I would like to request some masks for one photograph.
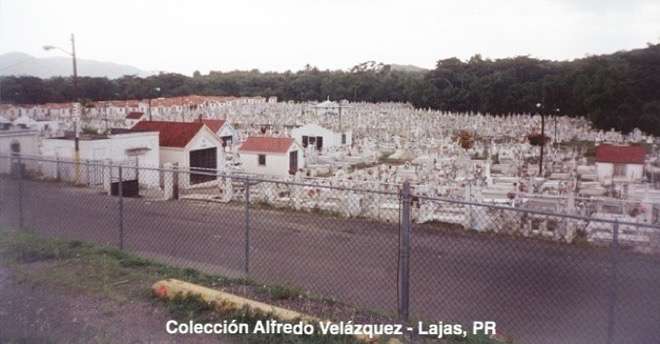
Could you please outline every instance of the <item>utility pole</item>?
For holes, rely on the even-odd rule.
[[[73,33],[71,35],[71,46],[72,50],[71,53],[72,59],[73,73],[74,107],[79,107],[80,114],[78,114],[78,118],[74,119],[75,133],[74,145],[75,153],[74,159],[75,161],[75,178],[76,184],[79,180],[80,174],[80,167],[79,163],[80,159],[80,126],[81,124],[80,117],[83,111],[79,102],[78,78],[77,71],[77,65],[75,47],[75,37]]]
[[[73,98],[72,115],[75,111],[78,104],[79,105],[78,77],[77,70],[77,63],[75,47],[75,37],[73,33],[72,33],[70,38],[71,42],[71,52],[56,46],[48,45],[43,46],[43,49],[47,51],[55,49],[59,50],[72,57],[73,77]],[[76,183],[79,179],[79,135],[80,127],[79,118],[74,118],[74,127],[75,135],[74,142],[75,152],[74,156],[75,162],[75,177]]]
[[[75,37],[73,33],[71,35],[71,46],[72,50],[71,52],[73,68],[73,79],[74,97],[74,101],[78,101],[79,94],[78,91],[78,84],[77,63],[75,45]]]
[[[104,131],[106,134],[109,133],[109,129],[108,122],[109,121],[108,116],[107,110],[108,106],[107,102],[104,102],[103,112],[103,116],[105,127],[105,131]]]

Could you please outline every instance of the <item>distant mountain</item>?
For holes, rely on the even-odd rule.
[[[390,63],[391,70],[395,71],[408,72],[426,72],[429,70],[424,68],[413,65],[407,64],[409,65],[391,64]]]
[[[6,76],[10,75],[23,76],[27,75],[42,78],[47,78],[55,76],[70,76],[72,73],[72,62],[70,57],[57,57],[37,58],[27,54],[18,52],[12,52],[0,55],[0,76]],[[153,74],[132,66],[77,58],[77,68],[79,76],[118,78],[125,75],[135,75],[143,77]]]

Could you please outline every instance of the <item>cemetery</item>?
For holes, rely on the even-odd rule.
[[[326,100],[322,102],[279,102],[273,97],[232,97],[187,96],[146,100],[103,101],[84,104],[3,105],[0,124],[7,130],[29,130],[40,135],[39,154],[46,157],[73,158],[71,144],[65,151],[54,143],[74,136],[76,131],[118,139],[120,130],[133,134],[148,131],[158,135],[159,147],[144,146],[159,156],[150,160],[150,167],[178,168],[183,171],[214,171],[218,178],[201,175],[178,178],[178,186],[166,185],[174,179],[155,175],[138,182],[158,191],[149,193],[150,197],[168,199],[175,197],[173,189],[180,189],[184,198],[202,198],[224,203],[244,198],[244,186],[237,177],[251,176],[273,182],[256,183],[250,190],[251,199],[266,205],[303,211],[323,211],[342,216],[396,222],[399,216],[398,193],[403,182],[409,181],[416,196],[413,219],[418,224],[432,223],[451,224],[472,231],[491,231],[513,235],[529,236],[570,243],[581,238],[595,243],[611,240],[611,226],[564,218],[513,212],[506,209],[526,209],[543,212],[600,218],[650,225],[660,223],[660,164],[656,138],[637,129],[628,134],[594,129],[588,119],[561,115],[515,114],[500,116],[478,113],[457,113],[415,108],[405,103],[369,103]],[[640,227],[622,227],[621,241],[660,248],[660,237]],[[120,154],[97,159],[93,154],[85,159],[119,163],[130,159]],[[48,122],[50,130],[39,129],[38,122]],[[9,152],[8,144],[3,143],[0,152]],[[446,203],[441,200],[457,200],[465,203]],[[367,195],[359,190],[376,192]]]

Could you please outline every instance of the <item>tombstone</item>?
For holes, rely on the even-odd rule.
[[[233,191],[233,182],[232,177],[228,176],[223,178],[222,189],[223,195],[222,201],[226,203],[228,203],[232,201],[234,192]],[[227,172],[228,175],[231,172]]]

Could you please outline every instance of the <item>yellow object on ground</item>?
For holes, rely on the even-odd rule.
[[[205,301],[209,303],[215,302],[224,306],[239,309],[246,306],[251,309],[261,311],[267,314],[271,314],[281,320],[286,321],[300,320],[309,321],[319,321],[319,319],[298,312],[256,301],[231,294],[175,279],[167,279],[155,283],[152,287],[153,292],[157,297],[170,299],[178,295],[198,295]]]
[[[284,321],[291,321],[300,320],[308,322],[318,322],[321,320],[315,317],[287,309],[252,300],[228,293],[175,279],[169,279],[156,282],[152,287],[152,290],[155,295],[160,298],[172,299],[178,295],[193,295],[200,296],[205,302],[218,304],[235,309],[239,309],[247,306],[251,309],[261,311],[267,314],[271,314],[278,319]],[[359,340],[368,343],[377,341],[379,337],[369,338],[363,335],[354,335]],[[401,343],[397,338],[390,338],[387,344],[396,344]]]

